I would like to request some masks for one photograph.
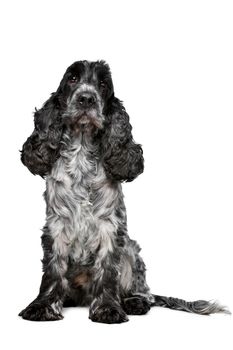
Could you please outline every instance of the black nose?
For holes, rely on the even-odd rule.
[[[77,101],[78,105],[83,108],[90,108],[96,101],[95,97],[92,93],[86,92],[84,93],[83,93],[79,95],[78,94]]]

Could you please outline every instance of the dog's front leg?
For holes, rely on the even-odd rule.
[[[43,265],[43,269],[44,273],[42,279],[39,293],[36,299],[18,314],[25,319],[36,321],[48,321],[59,320],[63,318],[61,312],[68,282],[65,276],[67,269],[67,264],[69,248],[69,244],[68,244],[62,240],[62,234],[52,237],[47,226],[45,226],[43,235],[42,236],[42,244],[44,252]]]
[[[90,307],[89,316],[90,319],[95,322],[110,323],[120,323],[128,321],[128,317],[122,308],[120,304],[119,286],[120,256],[118,251],[108,252],[103,258],[101,248],[96,260],[95,269],[94,279],[93,284],[93,300]]]

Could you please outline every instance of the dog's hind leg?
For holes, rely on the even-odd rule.
[[[149,300],[145,297],[140,295],[134,295],[136,296],[131,296],[127,298],[123,298],[122,302],[122,306],[127,315],[143,315],[145,314],[150,310],[151,306],[150,302],[147,301]]]
[[[122,269],[121,274],[121,284],[122,306],[125,311],[128,315],[141,315],[145,314],[149,311],[151,306],[154,301],[154,297],[150,292],[150,290],[146,282],[146,268],[143,260],[139,254],[140,248],[136,241],[130,240],[128,248],[127,255],[123,259]]]

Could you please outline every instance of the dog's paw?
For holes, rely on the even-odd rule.
[[[37,302],[33,302],[27,307],[19,313],[19,317],[20,316],[24,319],[34,321],[54,321],[63,319],[63,316],[59,313],[54,310],[50,305]]]
[[[135,296],[133,297],[125,298],[123,301],[122,305],[125,312],[129,315],[143,315],[147,313],[150,309],[150,304],[146,298],[139,296]]]
[[[118,323],[127,322],[128,318],[126,314],[123,309],[119,305],[109,304],[104,304],[96,307],[94,310],[90,310],[89,318],[94,322],[106,323],[110,324],[114,323]]]

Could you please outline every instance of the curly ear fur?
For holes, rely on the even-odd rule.
[[[58,99],[56,94],[54,93],[45,103],[41,109],[35,112],[34,117],[34,123],[35,127],[33,132],[23,145],[21,153],[21,160],[26,167],[35,175],[37,174],[43,177],[49,173],[54,163],[59,156],[60,142],[62,134],[62,126],[61,121],[60,108],[58,104]]]
[[[132,127],[129,121],[129,117],[121,101],[114,97],[113,98],[110,107],[106,113],[107,119],[107,126],[104,130],[101,142],[103,162],[106,174],[110,178],[117,181],[125,181],[129,182],[134,180],[137,176],[143,172],[144,168],[144,164],[143,153],[141,145],[135,143],[131,134]]]

